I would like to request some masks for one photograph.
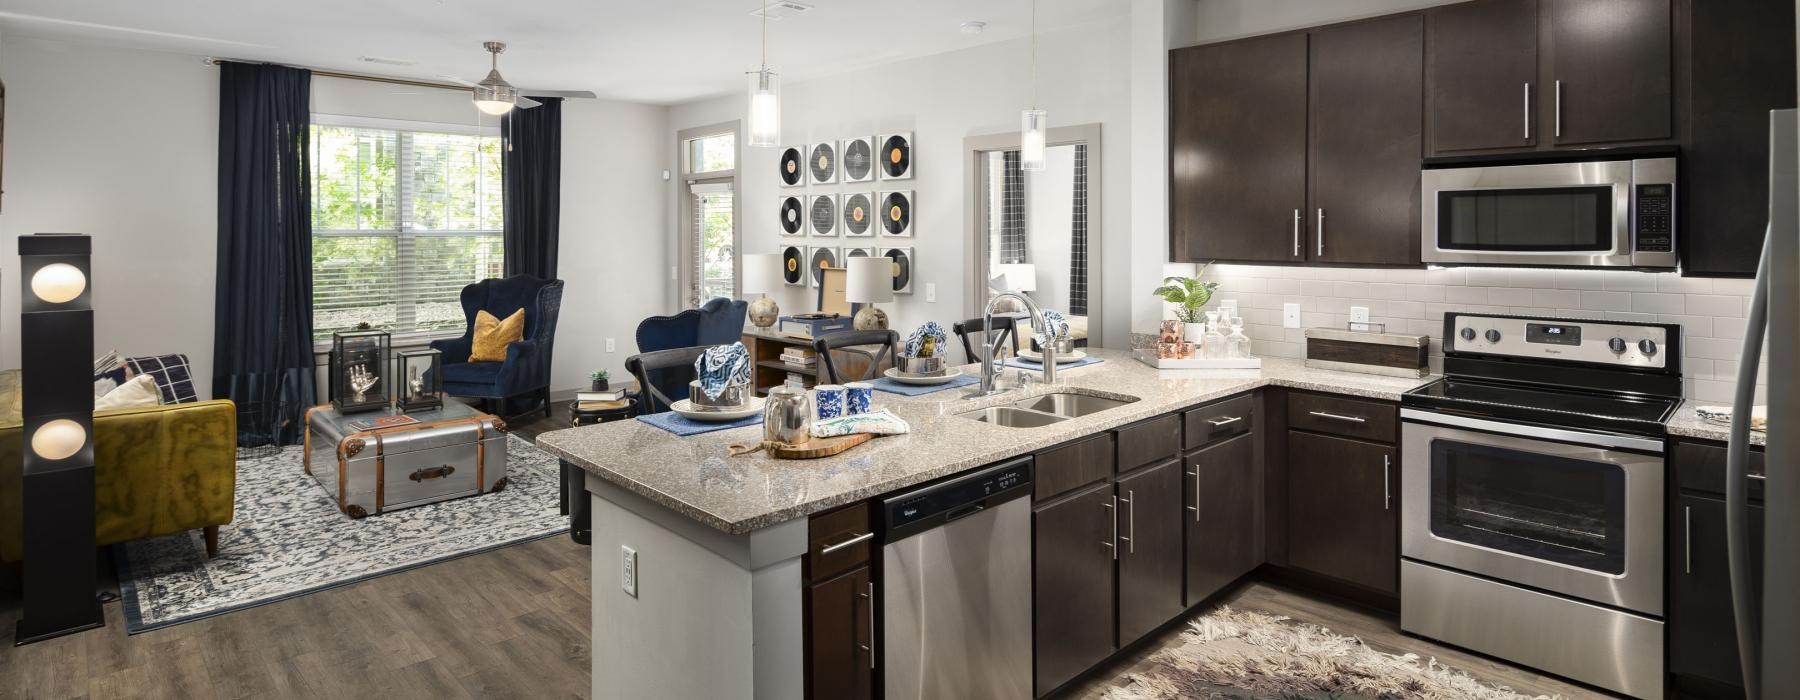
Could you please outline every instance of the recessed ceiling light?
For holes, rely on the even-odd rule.
[[[358,59],[365,63],[401,66],[410,66],[418,64],[416,60],[396,58],[372,56],[362,56]]]
[[[986,23],[982,21],[963,21],[960,26],[961,33],[972,35],[980,34],[985,30]]]

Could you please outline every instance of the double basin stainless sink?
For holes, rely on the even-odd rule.
[[[1038,396],[1004,405],[956,414],[963,417],[1004,427],[1023,428],[1040,427],[1125,405],[1138,399],[1117,399],[1070,392],[1059,392]]]

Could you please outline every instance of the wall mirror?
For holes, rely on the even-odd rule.
[[[993,294],[1003,290],[1023,291],[1042,309],[1059,311],[1068,318],[1076,345],[1101,347],[1100,222],[1100,125],[1090,124],[1050,129],[1048,133],[1045,168],[1038,172],[1021,170],[1018,132],[972,137],[966,140],[966,174],[969,220],[966,295],[970,319],[979,317]]]

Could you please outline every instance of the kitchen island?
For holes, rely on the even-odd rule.
[[[1060,371],[1055,387],[1036,383],[995,396],[970,398],[964,388],[911,397],[877,392],[875,404],[910,422],[911,434],[881,438],[837,456],[807,461],[777,461],[764,454],[730,457],[729,446],[760,441],[760,425],[681,438],[637,420],[544,433],[537,445],[585,471],[593,505],[594,697],[798,698],[807,695],[805,599],[815,541],[808,517],[937,479],[1268,386],[1392,402],[1430,378],[1399,378],[1309,369],[1297,360],[1266,359],[1263,369],[1225,372],[1159,371],[1134,359],[1128,351],[1088,350],[1105,363]],[[957,415],[1053,392],[1073,392],[1129,403],[1035,428],[1003,427]],[[849,550],[867,557],[874,548],[865,540]]]

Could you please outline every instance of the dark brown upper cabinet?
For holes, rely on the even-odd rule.
[[[1424,37],[1423,17],[1411,14],[1325,28],[1312,33],[1310,53],[1309,199],[1312,237],[1308,259],[1320,263],[1410,265],[1420,262],[1420,164],[1422,153],[1422,69]]]
[[[1293,33],[1176,50],[1170,54],[1171,259],[1177,261],[1304,262],[1307,156],[1307,34]]]
[[[1531,149],[1537,147],[1542,129],[1533,108],[1541,103],[1534,91],[1538,83],[1538,49],[1539,13],[1537,0],[1479,0],[1433,8],[1425,12],[1427,27],[1426,51],[1427,123],[1431,155],[1449,155]]]
[[[1670,0],[1548,0],[1549,16],[1548,71],[1553,142],[1559,146],[1666,141],[1674,138],[1673,15]]]

